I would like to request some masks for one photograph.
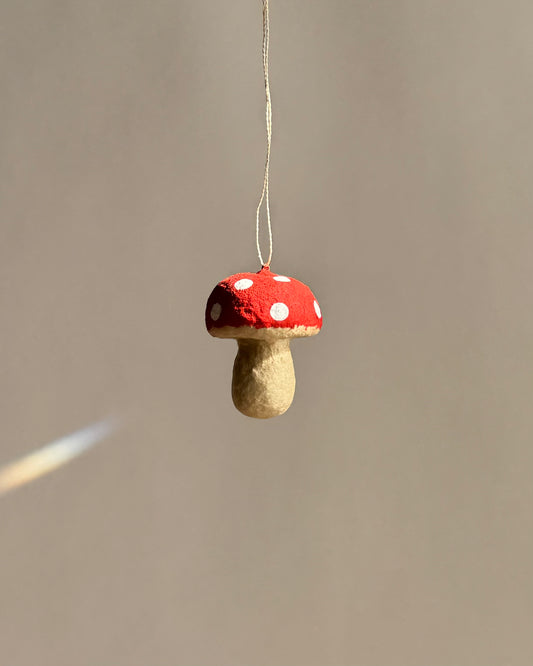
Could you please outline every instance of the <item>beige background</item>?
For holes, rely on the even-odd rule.
[[[253,227],[264,153],[259,1],[134,0],[1,0],[0,311],[1,464],[111,413],[123,418],[122,431],[70,465],[0,500],[0,665],[5,666],[521,666],[533,663],[533,433],[532,183],[533,171],[533,7],[530,0],[280,0],[272,2],[272,87],[275,129],[272,182],[275,247],[273,270],[305,280],[318,295],[327,322],[320,337],[293,343],[298,385],[294,405],[285,416],[265,423],[244,418],[232,408],[229,388],[235,344],[209,338],[202,323],[205,300],[216,282],[234,271],[257,270]]]

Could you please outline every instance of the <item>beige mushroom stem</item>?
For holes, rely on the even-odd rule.
[[[295,390],[295,373],[290,348],[290,338],[262,339],[238,338],[238,353],[234,362],[232,388],[232,396],[235,407],[244,414],[250,417],[265,419],[283,414],[291,405]]]

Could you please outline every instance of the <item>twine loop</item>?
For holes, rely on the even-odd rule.
[[[271,222],[270,207],[269,184],[269,178],[272,132],[272,110],[269,77],[269,58],[270,36],[269,5],[269,0],[263,0],[263,38],[262,51],[266,104],[266,122],[267,146],[263,186],[261,195],[256,213],[256,243],[258,256],[262,266],[269,267],[272,259],[273,244]],[[266,219],[269,241],[269,252],[268,259],[265,263],[261,250],[259,236],[261,222],[260,217],[261,210],[263,203],[265,203],[266,213]]]

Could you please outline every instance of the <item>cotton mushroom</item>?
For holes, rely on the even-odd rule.
[[[247,416],[264,419],[283,414],[291,405],[295,389],[294,367],[290,350],[290,339],[298,337],[307,337],[317,334],[322,326],[322,315],[317,301],[309,288],[297,280],[272,273],[268,267],[264,267],[257,273],[240,273],[226,278],[215,287],[208,300],[206,310],[206,328],[213,337],[237,339],[238,351],[233,368],[232,397],[236,408]]]

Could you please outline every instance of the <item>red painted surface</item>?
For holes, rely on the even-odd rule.
[[[302,326],[322,327],[322,317],[319,317],[315,308],[315,297],[308,286],[291,277],[288,282],[276,281],[277,274],[273,273],[265,266],[257,273],[239,273],[222,280],[213,290],[208,300],[206,308],[206,325],[208,329],[227,327],[251,326],[257,328],[291,328]],[[271,314],[271,307],[277,303],[284,303],[288,309],[288,317],[282,321],[276,321]],[[245,289],[237,290],[235,284],[242,280],[250,280],[253,284]],[[219,307],[214,310],[220,312],[219,318],[214,320],[211,314],[216,303]]]

